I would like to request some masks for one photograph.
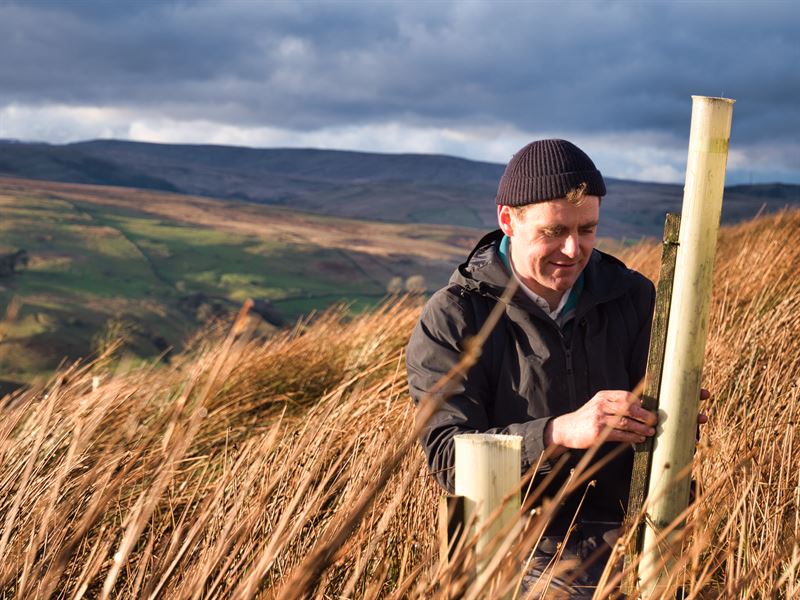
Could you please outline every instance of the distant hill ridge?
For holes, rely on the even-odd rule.
[[[290,207],[325,215],[404,223],[449,224],[484,228],[495,227],[494,193],[505,166],[442,155],[406,154],[384,154],[352,151],[307,149],[266,149],[213,145],[178,145],[108,140],[99,140],[60,145],[0,140],[0,174],[53,181],[124,186],[225,198]],[[608,195],[604,202],[600,235],[633,238],[660,235],[665,211],[679,211],[683,186],[629,181],[607,178]],[[727,188],[722,220],[731,224],[751,217],[759,212],[800,205],[800,186],[783,184],[738,185]]]

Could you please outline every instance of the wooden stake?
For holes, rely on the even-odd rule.
[[[659,408],[658,393],[661,381],[668,319],[670,308],[680,223],[680,214],[668,213],[665,220],[661,264],[656,295],[644,389],[642,395],[642,406],[647,410],[656,412]],[[637,530],[633,543],[625,552],[625,567],[627,574],[623,582],[622,590],[625,595],[633,595],[636,588],[636,570],[630,567],[642,550],[644,528],[638,518],[644,503],[645,493],[648,487],[653,438],[647,438],[643,443],[635,445],[635,451],[629,500],[627,509],[628,527],[636,526]]]
[[[464,515],[464,498],[460,496],[450,495],[441,495],[439,502],[438,524],[440,549],[439,559],[443,566],[449,562],[453,555],[454,551],[463,537],[465,524]]]

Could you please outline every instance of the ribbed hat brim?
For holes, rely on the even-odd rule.
[[[536,177],[502,176],[496,199],[498,204],[513,205],[519,205],[562,198],[583,184],[587,186],[584,193],[601,197],[606,195],[606,188],[601,173],[597,170],[577,171]]]

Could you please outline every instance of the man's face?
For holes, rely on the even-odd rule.
[[[531,289],[552,304],[557,304],[564,292],[571,288],[588,262],[595,243],[596,228],[599,220],[599,206],[600,200],[598,196],[585,195],[577,206],[563,199],[537,203],[527,207],[522,218],[514,217],[509,206],[498,206],[498,221],[503,232],[511,238],[511,260],[520,279]]]

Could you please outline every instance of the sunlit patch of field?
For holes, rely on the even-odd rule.
[[[0,335],[0,371],[8,378],[28,382],[54,368],[64,358],[71,360],[92,354],[97,338],[110,323],[126,319],[140,332],[127,343],[127,351],[144,358],[159,355],[165,344],[180,348],[189,334],[202,324],[184,299],[198,293],[234,312],[247,297],[270,302],[288,323],[305,313],[350,300],[354,311],[373,306],[385,296],[390,279],[419,275],[433,287],[444,283],[458,257],[477,234],[471,230],[432,226],[402,226],[323,217],[272,207],[141,190],[0,178],[0,252],[24,248],[29,253],[28,267],[12,279],[0,280],[0,312],[14,300],[22,305],[17,318],[3,325]]]
[[[45,182],[2,178],[0,182],[0,193],[16,193],[15,190],[37,190],[51,194],[66,202],[87,203],[165,217],[168,221],[206,227],[219,231],[223,231],[297,243],[304,241],[319,247],[361,251],[378,256],[397,254],[428,258],[460,258],[463,248],[476,239],[476,231],[472,229],[419,224],[410,225],[370,222],[315,215],[272,206],[134,189]]]

